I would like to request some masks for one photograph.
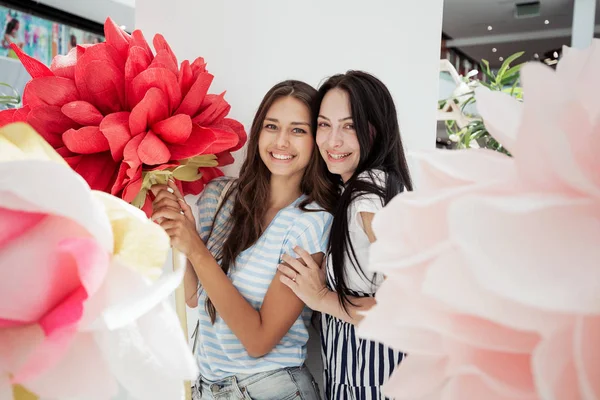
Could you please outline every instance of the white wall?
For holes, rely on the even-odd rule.
[[[209,71],[216,76],[210,92],[217,93],[227,89],[226,98],[233,107],[230,116],[241,121],[248,129],[259,102],[268,89],[277,82],[289,78],[299,79],[316,86],[326,77],[350,69],[362,69],[374,74],[387,84],[395,99],[399,114],[403,138],[408,149],[431,149],[435,147],[436,109],[439,90],[438,83],[443,0],[421,0],[417,3],[386,0],[307,0],[298,1],[279,0],[136,0],[136,27],[142,30],[147,38],[158,32],[164,35],[180,60],[203,56],[207,62]],[[310,363],[319,363],[318,342],[313,340]],[[236,165],[226,171],[230,174],[236,175],[243,154],[238,154]],[[315,377],[320,380],[320,373],[315,373]],[[191,312],[190,325],[194,319]]]

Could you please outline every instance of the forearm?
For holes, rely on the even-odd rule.
[[[353,305],[349,304],[347,306],[348,312],[341,306],[337,294],[329,290],[321,300],[317,311],[328,314],[339,319],[352,324],[357,325],[364,317],[358,313],[366,311],[373,307],[376,303],[375,297],[360,297],[348,296],[348,298]]]
[[[255,349],[260,348],[261,338],[263,336],[261,316],[259,312],[253,308],[235,287],[210,253],[206,251],[199,251],[190,258],[191,264],[206,294],[211,300],[217,312],[231,330],[242,343],[249,353],[253,353]]]
[[[190,261],[188,260],[186,264],[186,269],[184,277],[184,286],[186,302],[189,307],[194,308],[198,305],[198,278]]]

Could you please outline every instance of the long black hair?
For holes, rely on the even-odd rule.
[[[405,190],[412,190],[412,183],[403,147],[395,105],[389,90],[379,79],[370,74],[360,71],[349,71],[331,77],[322,84],[317,94],[315,110],[319,110],[323,99],[328,91],[337,88],[346,92],[349,97],[353,122],[360,147],[360,156],[358,165],[353,175],[347,182],[343,183],[340,176],[328,173],[328,178],[340,186],[344,183],[344,189],[335,210],[328,249],[331,258],[334,280],[333,284],[340,303],[347,313],[349,304],[354,305],[349,298],[352,293],[348,287],[345,260],[345,254],[348,254],[353,268],[361,275],[374,283],[374,277],[368,277],[359,262],[349,236],[348,223],[350,217],[348,213],[351,203],[362,196],[375,195],[380,198],[384,207],[395,196]],[[378,171],[383,171],[385,182],[380,182]],[[370,178],[364,180],[365,174]],[[313,123],[317,126],[316,117]]]

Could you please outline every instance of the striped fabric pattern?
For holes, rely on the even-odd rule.
[[[404,354],[396,351],[382,344],[357,337],[355,326],[327,314],[321,314],[322,332],[321,338],[322,346],[322,354],[324,369],[324,381],[326,400],[382,400],[381,387],[388,379],[397,365],[402,361]],[[350,291],[352,296],[361,297],[373,297],[374,293],[366,293]],[[328,287],[332,288],[331,282],[333,281],[332,271],[328,267],[327,276]]]
[[[301,196],[289,206],[279,211],[258,241],[239,255],[234,266],[229,270],[229,277],[236,288],[255,309],[260,309],[266,293],[275,275],[283,253],[293,254],[293,246],[300,246],[312,254],[326,251],[332,215],[324,211],[304,212],[296,206],[305,198]],[[206,379],[217,380],[236,374],[250,374],[303,365],[306,358],[306,346],[308,339],[308,327],[313,312],[306,307],[288,332],[270,353],[260,358],[251,358],[239,340],[217,313],[215,325],[211,324],[209,315],[205,310],[206,293],[200,288],[198,309],[199,321],[197,357],[201,374]],[[226,201],[216,218],[212,235],[210,232],[219,196],[226,183],[224,178],[209,183],[197,203],[199,214],[198,230],[205,241],[210,236],[207,246],[213,252],[220,251],[218,242],[225,239],[227,231],[225,227],[233,205],[233,200]],[[307,208],[318,210],[319,206],[312,204]]]

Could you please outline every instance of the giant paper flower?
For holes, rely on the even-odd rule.
[[[134,398],[159,400],[181,398],[184,380],[196,378],[196,366],[175,314],[165,301],[182,279],[182,271],[159,276],[169,248],[169,238],[161,228],[146,218],[143,212],[113,196],[90,189],[86,182],[69,167],[52,148],[25,124],[19,123],[0,128],[0,399],[13,399],[13,385],[20,385],[15,394],[18,399],[24,388],[42,398],[100,400],[113,399],[119,384]]]
[[[563,400],[600,399],[600,161],[600,105],[597,93],[600,88],[600,40],[586,51],[567,49],[555,72],[539,63],[526,65],[521,72],[526,99],[522,105],[509,96],[480,89],[477,94],[477,105],[490,133],[509,149],[514,158],[486,150],[444,151],[415,154],[423,175],[417,192],[399,195],[374,218],[374,229],[378,239],[371,252],[371,267],[387,276],[377,295],[377,304],[359,328],[361,334],[410,353],[389,380],[385,393],[397,399],[491,400],[526,399]]]
[[[191,63],[185,59],[179,66],[176,57],[163,37],[157,33],[153,42],[157,54],[154,54],[140,31],[134,31],[131,36],[121,29],[109,18],[105,24],[106,42],[88,46],[78,46],[72,49],[67,56],[57,56],[49,68],[25,54],[16,45],[14,49],[33,79],[25,86],[22,109],[0,112],[0,127],[8,122],[25,121],[35,128],[94,189],[116,195],[131,203],[142,189],[147,189],[150,183],[144,181],[143,171],[172,170],[181,165],[175,176],[185,180],[182,189],[185,194],[198,194],[206,181],[223,174],[215,167],[229,164],[233,160],[230,153],[242,147],[247,137],[242,124],[227,117],[230,107],[222,95],[207,94],[213,78],[207,70],[203,59],[199,58]],[[150,205],[144,191],[138,205]]]

